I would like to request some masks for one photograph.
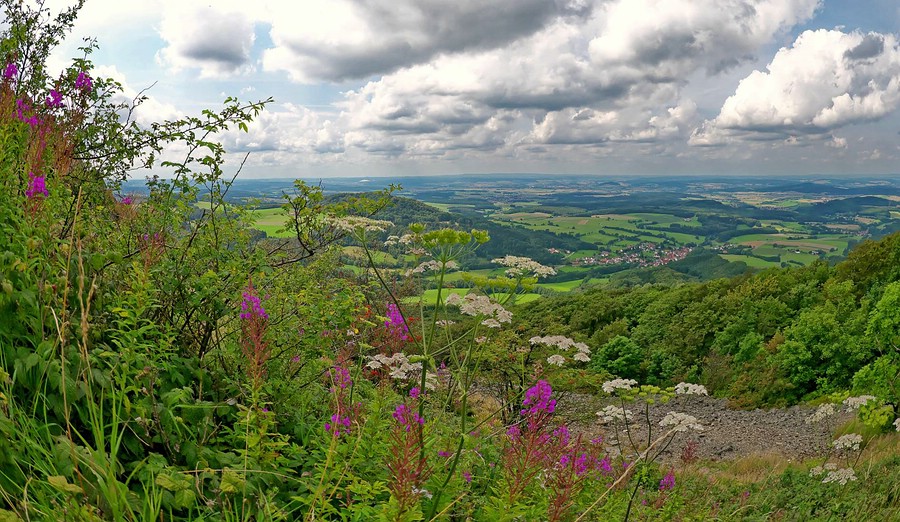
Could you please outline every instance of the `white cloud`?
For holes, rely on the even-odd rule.
[[[391,72],[406,66],[424,63],[442,54],[483,50],[505,45],[519,38],[529,36],[559,16],[578,16],[588,10],[581,0],[518,0],[512,1],[456,0],[305,0],[301,2],[269,2],[267,17],[271,25],[270,35],[275,46],[264,53],[263,62],[266,69],[272,71],[285,70],[295,82],[333,81],[370,77]]]
[[[252,70],[251,51],[255,38],[255,21],[248,11],[248,6],[229,1],[218,1],[214,7],[205,3],[168,1],[165,5],[158,33],[169,44],[157,53],[157,59],[160,64],[169,66],[176,71],[185,68],[199,68],[202,77],[224,77]]]
[[[134,121],[143,126],[147,126],[154,122],[181,118],[185,115],[173,105],[162,101],[152,95],[152,90],[144,93],[146,99],[135,108],[131,116]],[[108,78],[116,81],[122,85],[122,91],[111,100],[116,103],[133,103],[139,95],[139,91],[129,84],[125,75],[115,66],[99,65],[92,70],[94,77]]]
[[[692,136],[692,143],[700,145],[718,143],[754,135],[794,133],[807,134],[822,134],[851,124],[876,120],[896,110],[900,102],[900,49],[895,35],[887,34],[819,30],[803,32],[791,47],[779,50],[765,71],[755,71],[741,81],[734,94],[726,100],[717,117],[704,123]]]

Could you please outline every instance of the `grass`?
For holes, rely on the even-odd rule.
[[[751,256],[735,254],[720,254],[720,257],[730,262],[744,261],[749,266],[755,268],[761,268],[761,269],[780,266],[780,263],[766,260]]]
[[[573,280],[571,281],[560,282],[552,283],[540,283],[536,285],[537,287],[549,290],[560,292],[568,292],[582,285],[582,280]]]

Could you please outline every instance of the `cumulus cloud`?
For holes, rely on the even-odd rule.
[[[251,51],[255,38],[255,21],[246,11],[246,6],[227,6],[228,2],[212,4],[189,2],[167,2],[159,28],[160,35],[168,44],[157,53],[157,61],[176,70],[187,68],[199,68],[202,77],[219,77],[247,71],[251,68]]]
[[[511,2],[472,0],[306,0],[302,2],[274,2],[270,5],[271,37],[275,46],[264,53],[263,62],[266,70],[286,70],[291,78],[299,82],[334,81],[363,78],[388,73],[403,67],[426,62],[441,54],[494,48],[532,34],[559,16],[579,16],[589,10],[589,5],[579,0],[516,0]]]
[[[146,99],[134,108],[131,118],[140,125],[147,126],[154,122],[181,118],[185,115],[172,104],[160,100],[149,92],[143,92]],[[122,90],[113,97],[112,101],[116,103],[125,103],[131,105],[141,93],[137,89],[130,85],[125,75],[116,66],[101,65],[94,67],[93,74],[97,77],[112,79],[122,85]],[[123,118],[127,116],[123,114]]]
[[[876,120],[896,110],[900,102],[900,48],[896,35],[858,32],[845,33],[838,30],[817,30],[803,32],[791,47],[780,49],[764,71],[755,71],[741,81],[734,94],[726,100],[716,118],[705,122],[692,136],[692,143],[699,145],[722,143],[732,139],[758,137],[767,134],[782,137],[787,134],[825,134],[847,125]]]
[[[339,124],[354,135],[346,144],[390,143],[390,151],[436,153],[464,148],[510,152],[516,146],[599,144],[610,142],[645,142],[684,138],[696,124],[697,105],[679,95],[686,77],[701,70],[713,74],[745,59],[789,27],[811,17],[818,5],[818,0],[731,0],[619,0],[567,5],[542,18],[543,24],[532,32],[501,45],[496,42],[453,52],[448,47],[424,63],[407,65],[346,93]],[[319,75],[306,60],[312,56],[294,51],[300,78]],[[335,46],[361,36],[332,29],[322,31],[340,40]],[[506,136],[490,136],[491,132],[507,132]]]

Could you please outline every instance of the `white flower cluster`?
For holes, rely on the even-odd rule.
[[[536,336],[529,339],[531,345],[540,344],[553,347],[557,347],[566,351],[574,347],[577,351],[573,356],[574,360],[580,362],[590,362],[590,349],[584,342],[576,342],[572,339],[561,335],[554,335],[552,336]],[[548,362],[562,367],[566,358],[559,354],[548,357]]]
[[[848,450],[856,451],[859,450],[862,440],[862,436],[858,434],[846,434],[833,441],[834,448],[839,451]]]
[[[703,431],[703,427],[699,423],[696,417],[683,413],[669,411],[659,424],[663,428],[669,428],[677,432],[685,432],[689,430],[699,431]]]
[[[548,363],[556,366],[561,367],[565,364],[566,360],[565,357],[559,354],[555,354],[548,357],[547,360]]]
[[[448,320],[438,320],[434,323],[438,326],[444,327],[445,326],[449,326],[457,323],[454,322],[456,321]]]
[[[827,483],[836,482],[843,486],[847,484],[847,482],[857,480],[854,470],[851,468],[843,468],[834,470],[828,471],[826,476],[823,478],[822,483]]]
[[[458,306],[462,314],[473,316],[481,315],[493,318],[499,323],[510,323],[512,318],[512,313],[499,304],[492,302],[488,296],[480,296],[473,293],[469,293],[462,297],[455,293],[451,293],[446,300],[446,304],[452,306]]]
[[[842,485],[846,485],[847,482],[857,480],[854,470],[851,468],[843,468],[839,469],[835,463],[827,463],[822,466],[817,466],[811,469],[809,475],[812,477],[817,477],[825,475],[821,483],[827,483],[836,482]]]
[[[805,422],[808,424],[818,423],[822,421],[826,418],[836,413],[836,409],[834,404],[830,403],[825,403],[820,405],[814,413],[805,419]]]
[[[384,246],[391,246],[399,244],[403,245],[407,245],[411,244],[416,240],[416,236],[412,234],[405,234],[402,236],[398,236],[394,235],[388,236],[387,240],[384,242]]]
[[[847,408],[847,411],[857,410],[861,407],[865,405],[870,401],[876,399],[876,397],[869,395],[862,395],[855,397],[850,397],[844,400],[843,403]]]
[[[555,269],[541,264],[529,258],[509,255],[502,258],[493,259],[492,262],[509,267],[506,273],[509,277],[519,277],[530,273],[539,278],[555,275],[556,273]]]
[[[900,432],[900,418],[897,418],[893,423],[896,429],[896,431]]]
[[[384,232],[387,227],[393,226],[393,223],[389,221],[379,220],[358,216],[345,216],[343,217],[333,218],[329,219],[329,223],[336,228],[346,232],[352,233],[358,230],[363,230],[369,232]]]
[[[610,423],[619,420],[630,421],[633,417],[633,412],[630,410],[612,405],[610,405],[603,408],[603,410],[596,412],[597,416],[600,417],[601,421],[605,423]]]
[[[374,370],[385,369],[391,378],[397,380],[409,380],[418,379],[421,374],[422,368],[422,363],[411,363],[406,355],[402,353],[397,353],[389,357],[381,354],[374,355],[365,367]],[[435,385],[436,375],[430,372],[426,373],[426,389],[434,389]]]
[[[422,263],[415,268],[410,270],[407,275],[410,273],[417,274],[423,273],[427,271],[441,271],[441,262],[435,260],[431,260]],[[443,265],[447,271],[457,269],[459,265],[455,261],[450,260]]]
[[[675,386],[675,393],[678,395],[700,395],[707,396],[708,392],[706,388],[702,385],[682,382]]]
[[[637,381],[630,379],[615,379],[611,381],[603,382],[602,389],[605,393],[612,394],[616,392],[616,390],[631,390],[633,386],[637,385]]]
[[[809,477],[817,477],[827,472],[833,471],[837,470],[837,465],[834,463],[827,463],[821,466],[816,466],[810,469]]]

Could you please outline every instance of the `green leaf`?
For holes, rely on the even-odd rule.
[[[48,483],[56,489],[62,492],[69,493],[83,493],[83,489],[76,485],[68,483],[67,479],[63,476],[49,476],[48,479]]]
[[[244,480],[235,472],[226,469],[223,472],[219,489],[224,493],[235,493],[243,489],[244,485]]]

